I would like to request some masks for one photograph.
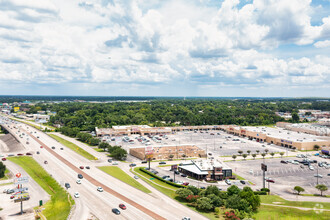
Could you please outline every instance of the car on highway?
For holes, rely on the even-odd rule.
[[[81,179],[83,179],[83,175],[82,174],[78,174],[78,178]]]
[[[75,192],[74,195],[75,198],[79,198],[80,196],[81,195],[77,192]]]
[[[163,165],[167,163],[165,161],[161,161],[160,163],[159,161],[159,165]]]
[[[114,213],[117,215],[121,214],[120,213],[120,212],[117,208],[113,208],[112,211]]]
[[[23,156],[23,154],[22,153],[18,153],[17,156]]]
[[[65,150],[62,148],[60,148],[60,150]]]
[[[35,153],[40,154],[40,152],[38,151]]]
[[[206,187],[202,186],[201,185],[200,189],[206,189]]]
[[[139,176],[135,175],[134,178],[135,179],[139,179]]]
[[[182,220],[191,220],[190,217],[183,217]]]
[[[133,163],[129,165],[131,167],[135,167],[136,165],[137,164]]]
[[[69,183],[65,183],[65,186],[67,189],[71,187]]]
[[[84,169],[84,166],[81,166],[78,168],[83,169]]]
[[[147,161],[141,161],[142,164],[147,163]]]
[[[13,194],[11,197],[10,195],[10,199],[14,199],[15,197]]]
[[[32,153],[28,153],[30,152],[26,153],[26,155],[32,155]]]
[[[269,182],[274,183],[276,182],[272,179],[267,179],[266,182]]]
[[[108,162],[111,163],[112,163],[112,159],[108,159]]]
[[[118,165],[118,162],[113,162],[112,165]]]
[[[97,191],[102,192],[103,192],[103,188],[101,187],[97,187]]]
[[[81,180],[79,178],[76,182],[77,184],[81,184]]]
[[[53,149],[55,149],[55,146],[50,147]]]
[[[240,180],[240,181],[244,186],[245,182],[244,180]]]
[[[89,169],[90,169],[90,166],[87,166],[84,168]]]
[[[6,161],[7,159],[6,158],[2,158],[2,161]]]
[[[126,206],[123,204],[119,204],[119,208],[123,209],[121,210],[126,210]]]
[[[44,164],[48,164],[48,163],[45,159]]]
[[[181,177],[187,177],[187,175],[185,174],[181,174]]]
[[[43,148],[43,146],[40,146],[40,148]]]

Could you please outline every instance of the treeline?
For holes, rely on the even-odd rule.
[[[63,127],[60,129],[61,133],[70,137],[77,138],[81,141],[93,146],[96,146],[100,144],[100,140],[96,138],[94,138],[91,134],[82,132],[80,132],[80,129],[76,127],[72,128],[68,127]]]

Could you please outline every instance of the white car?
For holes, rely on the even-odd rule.
[[[103,192],[103,188],[101,187],[97,187],[97,191],[102,192]]]
[[[139,177],[135,175],[134,177],[135,179],[139,179]]]
[[[79,198],[80,196],[78,192],[75,192],[74,195],[75,198]]]
[[[79,178],[76,182],[77,184],[81,184],[81,180]]]
[[[118,165],[118,163],[117,162],[113,162],[112,165]]]
[[[319,174],[315,174],[314,177],[323,178],[323,175]]]
[[[309,166],[310,171],[311,170],[314,170],[314,167],[313,166]]]

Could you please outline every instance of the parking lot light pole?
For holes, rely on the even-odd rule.
[[[317,167],[317,186],[318,184],[319,175],[318,172],[318,165]]]

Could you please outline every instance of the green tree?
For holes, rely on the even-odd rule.
[[[256,154],[252,154],[252,156],[255,160],[255,158],[257,155]]]
[[[295,186],[294,189],[297,193],[299,196],[300,193],[305,191],[304,188],[303,188],[299,186]]]
[[[273,158],[275,154],[276,153],[272,152],[270,154]]]
[[[328,187],[327,186],[323,184],[318,184],[320,185],[316,185],[315,188],[319,190],[321,193],[321,197],[323,193],[324,192],[328,190]]]
[[[186,188],[189,189],[193,194],[194,195],[199,195],[200,189],[195,186],[190,185]]]
[[[214,207],[219,207],[224,205],[224,201],[218,196],[214,194],[208,194],[210,195],[206,195],[208,196],[206,197],[211,199],[211,202]]]
[[[292,115],[292,122],[295,122],[293,123],[298,122],[300,121],[299,114],[298,116],[297,112],[293,112]]]
[[[260,205],[260,199],[259,195],[255,195],[252,189],[251,188],[246,186],[243,189],[239,194],[241,198],[246,200],[249,204],[252,209],[252,211],[257,211],[257,210]]]
[[[264,159],[266,155],[266,153],[261,153],[261,155]]]
[[[190,190],[186,188],[181,188],[175,191],[177,192],[175,192],[180,198],[185,199],[190,195],[193,195],[193,192]]]
[[[175,155],[171,154],[168,156],[171,161],[174,157],[174,156]]]
[[[233,196],[231,195],[239,194],[240,190],[236,185],[234,185],[230,186],[227,190],[228,197],[229,196]]]
[[[269,151],[268,149],[265,149],[265,150],[266,155]]]
[[[113,152],[112,150],[111,157],[112,157],[118,160],[124,160],[122,159],[126,158],[127,154],[127,151],[126,150],[121,148],[119,148],[115,149]]]
[[[238,157],[236,155],[232,155],[233,160],[234,160]]]
[[[209,186],[206,188],[205,195],[209,195],[213,194],[217,196],[219,195],[219,190],[217,186],[212,185],[210,186]]]
[[[281,158],[283,158],[284,152],[280,152]]]
[[[247,153],[250,154],[251,152],[251,150],[247,150]]]
[[[314,145],[314,150],[318,151],[320,148],[320,146],[318,145]]]
[[[186,156],[185,154],[184,154],[182,154],[182,158],[184,158],[185,160]]]
[[[244,210],[246,212],[251,212],[251,208],[249,203],[244,199],[242,199],[238,194],[237,196],[236,194],[231,196],[226,200],[225,204],[226,208],[228,208],[240,210]]]
[[[109,144],[105,142],[101,142],[98,147],[98,148],[103,149],[104,152],[106,148],[107,149],[110,145]]]
[[[256,152],[258,155],[260,151],[258,150],[256,150]]]
[[[206,211],[211,210],[215,207],[212,204],[212,202],[210,198],[206,197],[202,197],[202,198],[197,199],[197,206],[200,210],[204,210]]]
[[[238,150],[239,155],[240,155],[244,152],[242,150]]]
[[[1,162],[0,163],[0,178],[3,178],[5,175],[6,166]]]
[[[248,155],[246,154],[244,154],[242,155],[245,160]]]

